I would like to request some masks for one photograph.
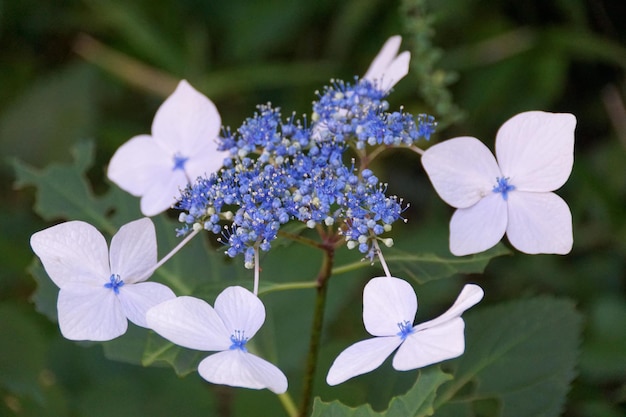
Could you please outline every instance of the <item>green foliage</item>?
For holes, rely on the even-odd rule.
[[[437,367],[433,366],[419,372],[418,378],[413,386],[406,394],[393,398],[390,402],[387,410],[380,412],[374,411],[369,404],[353,408],[344,405],[337,401],[326,403],[316,398],[311,417],[423,417],[432,416],[434,412],[434,402],[438,388],[444,383],[452,378],[452,376],[443,372]]]
[[[113,233],[117,229],[108,218],[107,213],[111,212],[115,206],[114,200],[95,196],[87,182],[85,175],[86,171],[90,168],[93,161],[94,142],[82,142],[73,149],[75,164],[53,164],[42,170],[37,169],[15,159],[13,164],[16,175],[15,186],[19,188],[31,185],[36,186],[37,194],[34,210],[46,220],[67,219],[81,220],[91,223],[97,228],[105,230],[109,233]]]
[[[437,417],[482,415],[486,416],[537,417],[552,417],[561,415],[570,383],[576,374],[575,367],[578,360],[581,329],[581,318],[571,301],[542,297],[520,300],[471,312],[466,315],[466,353],[452,362],[454,380],[441,387],[437,403]],[[484,407],[489,407],[490,412],[485,412]]]
[[[414,186],[425,182],[417,159],[388,158],[379,168],[402,173],[401,181],[388,181],[411,203],[410,220],[387,258],[394,275],[412,279],[420,297],[420,315],[449,302],[451,289],[461,280],[479,282],[487,291],[486,300],[467,315],[467,354],[442,368],[455,378],[438,386],[436,399],[411,394],[415,373],[396,373],[388,366],[330,389],[322,380],[335,354],[363,336],[359,307],[362,286],[374,273],[367,262],[357,262],[357,252],[339,250],[327,303],[325,336],[315,390],[329,402],[316,401],[315,413],[382,415],[402,399],[435,405],[435,416],[562,415],[569,417],[624,416],[626,329],[624,323],[626,252],[626,184],[623,172],[626,137],[623,84],[626,53],[621,1],[494,2],[457,0],[385,2],[381,0],[334,2],[282,1],[251,5],[249,1],[209,2],[160,0],[131,2],[94,0],[53,3],[25,0],[1,3],[0,10],[0,115],[0,156],[12,161],[15,174],[0,168],[3,197],[0,203],[0,311],[5,319],[0,328],[0,416],[58,416],[281,415],[280,405],[272,393],[209,387],[196,376],[177,377],[193,370],[202,354],[174,347],[150,332],[131,325],[125,337],[103,344],[77,344],[63,340],[54,322],[57,291],[27,246],[30,234],[60,220],[87,220],[109,237],[123,224],[140,216],[137,199],[106,183],[102,172],[113,151],[131,136],[147,132],[157,106],[176,80],[185,77],[216,101],[226,125],[237,126],[260,104],[270,101],[288,111],[309,112],[314,93],[332,77],[347,78],[362,73],[386,37],[400,32],[413,54],[412,74],[397,85],[391,100],[412,112],[433,111],[442,124],[433,141],[472,134],[490,144],[500,124],[518,110],[570,111],[578,117],[575,172],[559,193],[570,204],[574,218],[575,249],[568,257],[512,255],[501,244],[487,254],[458,259],[447,253],[446,228],[451,211],[427,188]],[[268,321],[253,341],[256,348],[288,373],[291,393],[298,393],[311,318],[317,257],[285,240],[264,257],[261,295],[267,307]],[[196,238],[151,278],[171,285],[178,294],[193,294],[211,301],[225,285],[250,285],[250,274],[237,262],[228,261],[209,239]],[[176,244],[175,220],[165,216],[156,218],[160,257]],[[586,325],[582,343],[578,338],[580,319],[569,302],[541,295],[559,295],[573,300]],[[580,368],[566,403],[564,398],[580,343]],[[534,337],[513,342],[525,331]],[[525,403],[518,398],[523,392],[533,397]],[[420,372],[437,376],[436,366]],[[78,141],[93,136],[97,145]],[[86,36],[100,43],[80,43]]]

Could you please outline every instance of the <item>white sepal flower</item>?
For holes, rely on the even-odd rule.
[[[146,316],[150,327],[163,337],[180,346],[203,351],[220,351],[202,360],[198,367],[199,374],[206,380],[212,383],[255,389],[267,388],[278,394],[283,393],[287,390],[287,378],[276,366],[248,352],[245,345],[257,332],[265,320],[265,309],[262,302],[251,292],[239,286],[233,286],[225,289],[216,299],[214,308],[204,301],[193,297],[186,296],[167,301],[149,310]]]
[[[562,186],[570,175],[573,164],[575,118],[572,114],[531,111],[518,114],[503,124],[497,134],[495,143],[497,160],[485,145],[474,137],[459,137],[431,146],[422,157],[422,163],[436,191],[445,202],[457,209],[450,222],[450,251],[458,256],[481,252],[490,248],[499,242],[506,233],[510,242],[516,249],[529,254],[545,253],[566,254],[571,250],[573,242],[571,213],[565,201],[552,192]]]
[[[166,285],[144,281],[148,279],[157,263],[157,249],[155,229],[151,219],[144,218],[124,225],[112,238],[110,252],[102,234],[90,224],[80,221],[65,222],[33,234],[30,241],[32,249],[40,259],[46,271],[52,280],[60,289],[57,302],[59,327],[64,337],[71,340],[107,341],[122,335],[127,329],[127,319],[140,327],[147,327],[145,316],[148,309],[161,302],[176,296]]]
[[[340,353],[333,363],[328,373],[326,380],[329,385],[336,385],[356,376],[369,372],[379,367],[391,353],[398,349],[392,361],[392,366],[397,370],[411,370],[460,356],[464,351],[464,322],[460,315],[481,300],[484,292],[478,285],[466,284],[451,308],[437,318],[414,326],[413,322],[417,311],[417,298],[410,284],[401,279],[390,277],[378,277],[370,280],[363,290],[363,320],[366,330],[375,337],[355,343]]]
[[[381,90],[387,92],[398,82],[408,74],[410,61],[410,52],[406,51],[398,54],[402,38],[397,35],[388,39],[372,62],[366,73],[362,78],[372,82]]]
[[[152,126],[152,135],[139,135],[132,138],[118,149],[111,159],[108,169],[108,177],[121,188],[135,196],[141,197],[140,205],[142,213],[147,216],[153,216],[171,207],[182,189],[190,182],[195,181],[197,177],[215,172],[221,167],[227,152],[217,150],[217,140],[221,127],[221,118],[214,104],[182,79],[174,92],[165,100],[156,113]]]

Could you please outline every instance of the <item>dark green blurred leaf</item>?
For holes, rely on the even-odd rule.
[[[584,349],[581,359],[581,373],[593,381],[609,382],[621,379],[626,375],[626,303],[623,297],[607,296],[595,301],[590,310],[587,337],[583,345]]]
[[[94,146],[93,142],[81,142],[72,149],[74,164],[53,164],[41,170],[37,169],[18,160],[14,160],[13,164],[16,175],[15,187],[20,188],[30,185],[37,187],[36,196],[35,211],[43,218],[47,220],[65,219],[82,220],[92,224],[96,227],[111,234],[115,232],[116,228],[107,218],[107,213],[114,209],[110,201],[107,205],[103,199],[95,196],[85,178],[85,173],[90,167],[93,160]]]
[[[135,3],[97,0],[83,0],[87,5],[93,9],[93,15],[102,26],[110,28],[123,37],[124,41],[133,48],[136,53],[159,67],[175,73],[179,72],[184,62],[180,52],[180,48],[169,38],[143,12]]]
[[[575,375],[575,368],[579,350],[581,327],[581,319],[572,302],[544,297],[516,301],[471,312],[465,315],[466,325],[466,350],[463,356],[450,362],[453,367],[454,380],[442,386],[436,401],[437,410],[435,417],[447,417],[472,416],[477,408],[484,409],[485,400],[496,401],[499,405],[490,416],[525,417],[555,417],[561,415],[570,383]]]
[[[56,309],[57,298],[59,290],[47,274],[39,261],[33,258],[33,261],[27,270],[35,280],[37,286],[35,292],[32,294],[31,299],[35,304],[36,311],[45,315],[53,322],[57,322],[57,307]]]
[[[39,402],[43,402],[43,392],[39,382],[40,374],[44,368],[47,342],[41,327],[30,312],[23,307],[13,302],[2,302],[0,306],[0,317],[4,318],[0,323],[0,334],[4,335],[0,347],[0,386],[4,389],[21,396],[29,397]]]
[[[317,398],[314,403],[312,417],[422,417],[434,415],[433,403],[436,397],[436,391],[441,385],[452,378],[450,375],[443,372],[437,367],[430,367],[420,371],[418,379],[410,390],[405,394],[394,398],[390,401],[388,409],[382,412],[375,412],[369,404],[360,406],[355,408],[349,407],[337,401],[326,403]]]
[[[19,158],[32,164],[41,165],[46,161],[67,159],[67,149],[75,142],[92,134],[95,117],[94,71],[85,64],[71,65],[60,71],[36,82],[19,97],[0,117],[0,154]]]
[[[184,376],[196,370],[200,361],[212,353],[196,351],[178,346],[153,333],[151,333],[143,355],[142,364],[145,366],[169,364],[179,376]]]
[[[492,258],[512,253],[501,243],[493,248],[479,254],[462,257],[447,256],[431,253],[412,253],[404,252],[394,248],[384,249],[385,259],[394,275],[410,278],[421,284],[434,280],[445,278],[458,274],[481,273]],[[335,267],[333,271],[335,275],[341,274],[347,271],[370,266],[368,262],[355,262]]]

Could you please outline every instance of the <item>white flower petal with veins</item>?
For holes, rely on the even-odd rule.
[[[363,304],[363,318],[367,331],[376,337],[358,342],[350,346],[340,353],[329,369],[326,380],[329,385],[336,385],[356,376],[369,372],[379,367],[394,350],[398,349],[392,363],[396,370],[411,370],[460,356],[464,351],[464,323],[461,317],[463,312],[479,302],[483,296],[483,291],[479,286],[472,284],[465,285],[461,293],[451,308],[437,318],[415,326],[413,324],[417,310],[417,299],[411,286],[406,281],[392,277],[377,277],[370,280],[364,289]]]
[[[518,114],[503,124],[497,133],[496,142],[497,161],[485,146],[475,138],[465,137],[454,138],[433,146],[425,151],[422,157],[422,163],[436,191],[445,202],[458,209],[452,217],[450,224],[450,251],[457,256],[472,254],[484,251],[498,243],[506,232],[509,242],[517,249],[528,254],[547,253],[566,254],[571,250],[573,242],[572,217],[566,202],[551,192],[562,186],[570,175],[573,164],[575,118],[572,114],[531,111]]]
[[[214,308],[204,301],[193,297],[180,297],[165,302],[150,309],[147,314],[147,320],[150,327],[160,335],[178,345],[202,351],[220,351],[203,359],[199,365],[198,372],[206,380],[213,383],[255,389],[267,388],[278,394],[286,392],[288,384],[286,376],[274,365],[248,352],[245,346],[250,338],[258,331],[265,319],[265,309],[262,302],[253,293],[239,286],[225,288],[216,299]]]
[[[393,36],[386,41],[378,55],[374,59],[371,64],[366,73],[362,78],[372,82],[381,90],[385,92],[389,91],[393,86],[408,74],[410,59],[410,53],[407,51],[398,54],[401,42],[401,36]]]
[[[169,288],[159,283],[145,283],[157,262],[157,249],[155,229],[151,219],[145,218],[124,225],[112,239],[110,254],[104,237],[93,226],[81,221],[73,221],[60,224],[33,234],[30,242],[33,250],[40,259],[48,275],[60,289],[57,304],[59,326],[64,337],[73,340],[105,341],[113,339],[126,332],[129,319],[138,326],[146,327],[145,313],[150,307],[176,296]]]
[[[118,149],[110,161],[107,173],[108,177],[121,188],[135,196],[141,197],[141,212],[147,216],[156,215],[172,206],[181,189],[201,176],[215,172],[221,167],[227,152],[217,150],[218,145],[217,140],[221,126],[221,118],[214,104],[207,98],[183,80],[157,111],[152,126],[152,135],[139,135],[132,138]]]

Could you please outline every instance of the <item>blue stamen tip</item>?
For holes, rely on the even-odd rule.
[[[508,192],[515,190],[516,189],[515,185],[509,184],[509,177],[496,177],[497,184],[493,186],[492,192],[497,193],[502,193],[502,198],[506,201],[508,198]]]
[[[119,294],[119,288],[123,286],[124,282],[118,274],[112,274],[110,277],[110,282],[104,284],[104,287],[113,290],[115,294]]]
[[[174,165],[172,169],[173,170],[184,170],[185,163],[187,162],[189,158],[188,157],[184,157],[179,154],[176,154],[173,159],[174,159]]]
[[[248,340],[248,338],[244,336],[244,331],[236,330],[235,329],[234,335],[233,333],[230,337],[232,344],[229,349],[232,350],[236,350],[238,349],[244,352],[248,352],[245,346]]]
[[[397,324],[400,330],[397,334],[403,341],[407,337],[414,332],[414,330],[411,322],[405,320],[405,321],[398,323]]]

